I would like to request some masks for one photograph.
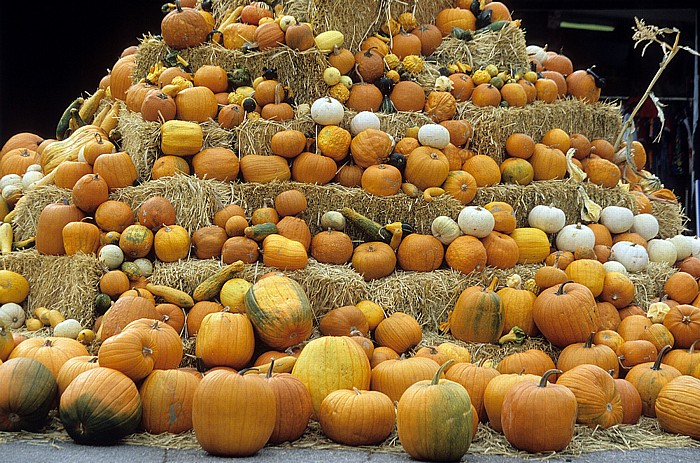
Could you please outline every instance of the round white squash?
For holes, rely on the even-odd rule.
[[[606,272],[616,272],[621,273],[625,275],[628,275],[627,269],[620,262],[614,261],[609,260],[603,264],[604,267]]]
[[[612,234],[620,234],[629,231],[633,224],[634,218],[634,214],[629,208],[618,206],[608,206],[602,209],[599,222],[608,228]]]
[[[670,266],[674,265],[677,259],[677,251],[675,245],[670,240],[664,239],[650,239],[647,244],[647,250],[650,262],[665,262]]]
[[[18,304],[10,302],[0,306],[0,322],[10,329],[17,329],[21,328],[25,321],[25,310]]]
[[[281,17],[279,22],[280,28],[283,32],[286,32],[289,27],[297,24],[297,21],[295,17],[290,15],[285,15]]]
[[[646,249],[641,245],[627,241],[620,241],[612,246],[611,251],[610,259],[621,263],[626,268],[628,272],[634,273],[639,272],[647,268],[649,261],[649,257]]]
[[[26,172],[43,172],[43,168],[42,167],[40,164],[33,164],[29,166],[28,166],[26,170]]]
[[[320,224],[323,230],[333,229],[334,230],[341,231],[345,229],[346,225],[346,219],[340,212],[336,211],[327,211],[322,215],[320,220]]]
[[[141,272],[144,277],[150,277],[153,272],[153,263],[149,259],[143,258],[134,259],[134,263],[140,268]]]
[[[462,209],[457,220],[459,227],[465,235],[470,235],[478,238],[482,238],[488,236],[492,232],[495,225],[495,220],[490,211],[479,206],[467,206]]]
[[[559,208],[553,206],[537,205],[530,212],[528,216],[528,222],[531,227],[542,229],[545,233],[557,233],[566,225],[566,217],[564,211]]]
[[[53,329],[53,335],[56,337],[63,337],[67,338],[76,339],[78,335],[83,328],[78,320],[72,319],[66,319],[56,325]]]
[[[546,50],[542,47],[535,45],[529,45],[526,47],[526,51],[529,57],[536,58],[539,63],[543,65],[546,63],[548,56]]]
[[[677,260],[682,260],[688,257],[692,254],[692,237],[684,235],[679,234],[670,238],[670,241],[675,245],[677,253]]]
[[[458,237],[462,235],[459,225],[451,218],[447,216],[438,216],[433,221],[431,225],[431,231],[434,237],[438,239],[442,244],[448,245]]]
[[[696,236],[692,237],[690,241],[691,245],[691,254],[693,257],[700,258],[700,238]]]
[[[361,111],[352,118],[350,122],[350,133],[354,136],[366,129],[371,129],[380,130],[380,121],[378,117],[375,113],[368,111]]]
[[[116,269],[120,267],[124,260],[124,255],[122,250],[119,246],[111,244],[103,246],[99,253],[98,259],[105,264],[107,268],[111,270]]]
[[[648,241],[656,237],[659,230],[658,220],[651,214],[639,214],[634,216],[633,224],[630,230],[631,232],[639,234],[643,238]]]
[[[4,189],[6,186],[11,185],[21,184],[21,176],[17,174],[8,174],[0,178],[0,190]]]
[[[314,122],[320,125],[338,125],[342,121],[344,114],[344,107],[339,101],[331,97],[323,97],[314,101],[311,107],[311,116]]]
[[[44,177],[43,173],[39,171],[28,171],[22,176],[22,180],[21,184],[24,189],[28,189],[32,184],[40,180]]]
[[[446,127],[438,124],[427,124],[420,127],[418,133],[418,139],[421,145],[429,146],[438,149],[444,149],[450,142],[450,134]]]
[[[592,249],[595,245],[595,235],[592,229],[579,223],[580,224],[572,224],[564,226],[557,234],[556,239],[556,246],[558,250],[573,252],[580,246],[585,246]]]

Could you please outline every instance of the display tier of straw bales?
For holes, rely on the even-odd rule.
[[[204,65],[215,64],[227,69],[242,66],[247,68],[252,78],[262,75],[263,68],[275,68],[278,72],[278,81],[291,87],[298,101],[308,102],[327,94],[327,86],[322,78],[323,70],[329,66],[326,55],[314,47],[301,53],[283,45],[268,50],[246,53],[236,50],[228,49],[216,43],[207,43],[198,47],[179,50],[179,55],[188,62],[193,71]],[[136,68],[132,77],[135,82],[147,76],[150,67],[167,56],[172,50],[162,41],[150,37],[143,40],[136,53]]]

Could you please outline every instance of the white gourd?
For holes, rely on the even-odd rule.
[[[677,251],[675,245],[670,240],[664,239],[650,239],[647,244],[647,250],[650,262],[665,262],[670,266],[674,265],[677,259]]]
[[[457,222],[460,228],[465,235],[470,235],[478,238],[482,238],[488,236],[492,232],[495,225],[495,220],[490,211],[479,206],[465,206],[459,214]]]
[[[634,214],[629,208],[618,206],[606,206],[601,212],[600,218],[599,222],[608,228],[612,234],[620,234],[629,231],[633,224],[634,218]]]
[[[421,145],[428,146],[438,149],[444,149],[450,142],[450,134],[447,128],[438,124],[425,124],[419,128],[418,135],[418,139]]]
[[[380,121],[378,117],[375,113],[368,111],[361,111],[352,118],[350,122],[350,133],[354,136],[366,129],[371,129],[380,130]]]
[[[431,231],[434,237],[438,239],[443,244],[448,245],[458,237],[462,235],[462,231],[456,221],[447,216],[438,216],[433,221],[431,225]]]
[[[330,97],[323,97],[314,101],[311,107],[311,116],[315,123],[322,125],[336,125],[340,124],[344,116],[344,106],[337,99]]]
[[[637,273],[647,268],[649,261],[649,257],[645,248],[638,244],[627,241],[620,241],[612,246],[611,251],[610,259],[619,262],[631,273]]]
[[[0,321],[7,327],[14,330],[21,328],[25,321],[25,310],[18,304],[10,302],[11,303],[6,303],[0,306]]]
[[[556,246],[558,250],[573,252],[580,246],[585,246],[592,249],[595,245],[595,235],[592,229],[579,223],[567,225],[558,232],[556,238]]]
[[[561,209],[553,206],[537,205],[530,212],[528,216],[528,222],[531,227],[542,229],[545,233],[557,233],[566,225],[566,217],[564,211]]]
[[[658,220],[651,214],[639,214],[634,216],[633,224],[630,230],[631,232],[639,234],[643,238],[648,241],[656,237],[659,230]]]
[[[682,260],[688,257],[692,254],[692,238],[689,236],[679,234],[674,236],[669,239],[675,245],[677,253],[677,260]]]

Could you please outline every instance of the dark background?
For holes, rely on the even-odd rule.
[[[99,82],[126,47],[136,44],[145,33],[159,34],[162,2],[153,0],[123,0],[117,3],[77,0],[70,2],[43,2],[21,17],[9,14],[0,14],[0,146],[13,134],[28,130],[44,137],[52,137],[58,119],[66,106],[79,95],[94,92]],[[570,57],[576,69],[597,65],[597,71],[608,79],[602,96],[619,98],[626,107],[642,94],[657,69],[662,56],[658,45],[650,46],[645,56],[641,57],[641,47],[633,49],[632,30],[635,15],[659,27],[678,27],[682,32],[682,44],[695,47],[697,32],[698,0],[655,1],[645,0],[589,0],[585,2],[570,0],[503,0],[513,12],[513,17],[521,20],[529,44],[545,45]],[[689,215],[693,215],[689,194],[692,161],[685,153],[671,152],[676,132],[669,132],[665,145],[651,145],[651,139],[658,131],[658,120],[652,107],[640,121],[638,134],[652,153],[649,167],[681,196]],[[671,128],[686,114],[692,115],[694,64],[692,56],[682,50],[653,90],[668,106],[666,111],[668,124]],[[562,20],[610,25],[615,27],[614,32],[597,32],[562,29],[558,25]]]

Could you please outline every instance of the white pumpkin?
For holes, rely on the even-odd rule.
[[[43,173],[39,171],[28,171],[22,176],[22,180],[21,184],[24,189],[28,189],[32,184],[40,180],[44,177]]]
[[[281,17],[279,22],[280,28],[283,32],[286,32],[289,27],[297,24],[297,21],[295,17],[290,15],[285,15]]]
[[[603,268],[604,267],[606,272],[616,272],[621,273],[625,275],[628,275],[627,269],[620,262],[614,261],[609,260],[603,264]]]
[[[138,266],[141,271],[142,275],[147,278],[151,276],[153,272],[153,263],[149,259],[143,258],[134,259],[134,263]]]
[[[579,223],[567,225],[558,232],[556,238],[556,246],[558,250],[573,252],[580,246],[585,246],[592,249],[595,245],[595,235],[592,229]]]
[[[610,259],[621,263],[626,268],[628,272],[635,273],[639,272],[647,268],[649,261],[649,256],[646,249],[641,245],[627,241],[620,241],[612,246],[611,251]]]
[[[330,97],[323,97],[314,101],[311,107],[311,116],[314,122],[320,125],[336,125],[340,124],[344,116],[344,106],[337,99]]]
[[[25,310],[18,304],[9,302],[11,303],[6,303],[0,306],[0,321],[7,327],[11,329],[17,329],[21,328],[25,321]]]
[[[11,184],[4,187],[1,194],[3,199],[7,200],[14,197],[16,200],[22,193],[22,186],[21,182],[16,184]]]
[[[43,172],[43,169],[41,165],[39,164],[33,164],[27,167],[26,172],[35,172],[33,171],[39,172]]]
[[[122,250],[119,246],[112,244],[107,244],[101,248],[98,258],[101,262],[103,262],[107,268],[111,270],[116,269],[120,267],[124,260],[124,255]]]
[[[462,209],[457,220],[459,227],[465,235],[470,235],[478,238],[482,238],[488,236],[492,232],[495,225],[495,220],[490,211],[479,206],[467,206]]]
[[[654,215],[645,213],[645,214],[634,215],[633,224],[630,230],[631,232],[639,234],[644,240],[649,241],[657,236],[659,229],[658,221]]]
[[[647,250],[650,262],[665,262],[670,266],[674,265],[677,259],[677,251],[675,245],[670,240],[664,239],[650,239],[647,244]]]
[[[21,176],[17,174],[8,174],[0,178],[0,190],[4,189],[6,186],[10,185],[21,184]]]
[[[691,255],[694,257],[700,258],[700,238],[696,236],[692,237],[690,241],[691,245]]]
[[[529,45],[526,47],[526,51],[529,57],[534,58],[543,65],[546,63],[548,56],[546,50],[542,47],[535,45]]]
[[[66,319],[56,325],[53,329],[53,335],[56,337],[63,337],[72,339],[76,339],[78,335],[83,328],[78,320],[72,319]]]
[[[564,211],[561,209],[553,206],[537,205],[530,212],[528,216],[528,222],[531,227],[538,228],[547,233],[557,233],[566,225],[566,217]]]
[[[372,112],[368,111],[361,111],[352,118],[350,122],[350,131],[353,136],[367,129],[371,129],[380,130],[380,120],[376,114]]]
[[[346,219],[340,212],[336,211],[327,211],[321,216],[320,223],[321,227],[325,230],[331,229],[335,230],[340,231],[344,230],[346,225]]]
[[[677,260],[682,260],[688,257],[692,254],[692,237],[684,235],[679,234],[670,238],[670,241],[675,245],[677,253]]]
[[[448,245],[458,237],[462,235],[462,232],[457,222],[447,216],[438,216],[433,221],[431,225],[431,231],[434,237],[438,239],[442,244]]]
[[[608,206],[602,209],[599,222],[608,228],[612,234],[620,234],[629,231],[633,224],[634,220],[634,214],[629,208],[618,206]]]
[[[447,128],[438,124],[425,124],[419,128],[418,135],[418,139],[421,145],[429,146],[438,149],[444,149],[450,142],[450,134]]]

